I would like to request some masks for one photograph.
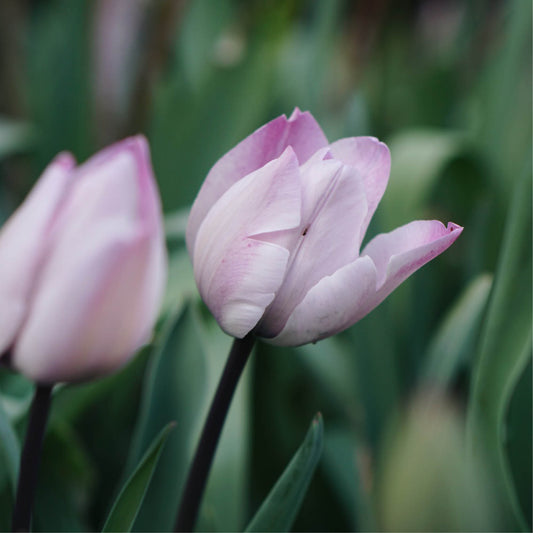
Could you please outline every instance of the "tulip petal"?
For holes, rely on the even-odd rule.
[[[142,299],[131,299],[132,286],[141,292],[145,287],[145,274],[148,239],[136,234],[128,225],[110,224],[105,234],[96,232],[90,235],[83,235],[83,246],[67,254],[64,248],[53,254],[45,268],[31,307],[31,311],[16,343],[12,359],[13,366],[34,381],[47,383],[87,379],[101,375],[120,366],[143,343],[146,332],[138,329],[143,326],[142,312]]]
[[[288,146],[292,147],[300,164],[304,163],[308,158],[320,148],[327,145],[327,140],[320,127],[310,113],[296,109],[288,120],[284,114],[264,125],[242,141],[225,155],[212,167],[205,180],[191,209],[188,222],[186,237],[189,254],[192,255],[198,230],[203,220],[213,205],[230,187],[244,177],[260,168],[270,161],[279,157]]]
[[[61,205],[72,182],[71,171],[75,164],[74,158],[70,154],[64,153],[56,157],[43,174],[22,205],[5,224],[0,233],[0,296],[2,303],[0,310],[0,354],[9,348],[26,314],[28,301],[34,282],[37,270],[43,258],[51,225]]]
[[[338,160],[326,159],[301,167],[302,185],[302,220],[297,232],[297,241],[291,245],[291,255],[285,278],[272,304],[267,310],[258,328],[258,333],[263,336],[274,337],[282,330],[289,316],[297,305],[302,301],[308,291],[321,279],[334,273],[343,266],[354,261],[358,257],[359,247],[359,229],[367,211],[366,195],[362,181],[355,167],[344,165]]]
[[[362,256],[368,256],[374,261],[377,271],[377,279],[378,301],[383,300],[386,296],[415,271],[447,249],[460,235],[463,228],[451,222],[446,228],[441,222],[434,220],[428,221],[415,221],[400,227],[389,233],[377,235],[366,246],[362,252]]]
[[[76,170],[76,176],[78,183],[69,200],[68,206],[69,212],[62,213],[65,217],[72,220],[65,225],[71,226],[74,222],[81,226],[92,225],[94,230],[101,224],[103,233],[111,220],[123,219],[123,223],[135,227],[140,226],[151,235],[151,248],[147,255],[150,265],[146,274],[151,281],[151,286],[145,289],[145,296],[137,295],[144,303],[145,324],[150,324],[147,328],[147,336],[151,329],[160,305],[167,274],[167,262],[164,232],[161,217],[161,204],[150,160],[149,146],[144,136],[138,135],[119,142],[99,152]]]
[[[463,228],[452,223],[446,227],[438,221],[415,221],[386,234],[379,235],[370,242],[357,260],[340,269],[332,275],[324,278],[311,288],[302,301],[293,311],[279,335],[266,341],[278,345],[299,345],[316,341],[342,331],[362,318],[378,305],[402,282],[419,268],[444,251],[458,238]]]
[[[199,229],[192,257],[196,280],[200,293],[221,326],[227,333],[240,338],[247,334],[258,322],[283,280],[289,253],[286,248],[262,239],[260,235],[296,227],[300,224],[301,192],[298,161],[294,152],[289,146],[281,156],[237,182],[212,207]]]
[[[297,346],[322,339],[335,334],[345,329],[366,315],[374,306],[376,279],[376,269],[370,257],[361,257],[351,263],[346,265],[330,276],[326,276],[310,289],[304,298],[293,311],[280,334],[273,338],[266,339],[269,343],[282,346]]]
[[[144,135],[137,135],[118,142],[102,150],[89,159],[77,169],[76,174],[79,180],[87,178],[93,182],[97,180],[103,188],[113,186],[121,201],[117,202],[118,198],[108,198],[109,203],[116,207],[137,206],[137,197],[139,201],[139,216],[148,218],[154,223],[159,223],[161,204],[151,164],[149,145]],[[124,201],[124,194],[134,195],[128,201]],[[123,179],[125,183],[119,184],[117,179]],[[132,186],[132,181],[137,180],[137,186]]]
[[[330,151],[335,158],[355,167],[363,179],[365,186],[368,205],[368,211],[362,225],[359,246],[362,241],[371,219],[383,195],[387,185],[390,171],[391,163],[390,153],[388,147],[377,139],[372,137],[353,137],[339,140],[330,145]]]
[[[50,248],[32,297],[31,311],[18,337],[13,355],[13,365],[31,378],[42,382],[82,380],[100,375],[115,369],[127,360],[147,339],[156,317],[166,278],[166,255],[157,194],[144,139],[134,138],[122,142],[98,154],[74,172],[76,181],[50,233]]]

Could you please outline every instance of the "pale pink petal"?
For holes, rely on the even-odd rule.
[[[122,142],[94,157],[75,172],[76,181],[50,233],[50,249],[42,266],[32,297],[31,311],[16,342],[13,358],[14,365],[30,378],[40,381],[73,381],[90,378],[112,371],[122,364],[147,340],[156,318],[166,278],[166,256],[158,196],[150,166],[148,150],[144,138],[133,138]]]
[[[288,250],[261,238],[262,234],[297,227],[300,221],[301,195],[298,161],[292,149],[288,147],[281,156],[237,182],[216,203],[205,218],[198,232],[192,256],[196,280],[201,296],[225,331],[236,337],[242,337],[254,327],[273,298],[283,279],[289,254]]]
[[[400,227],[389,233],[379,235],[373,238],[362,251],[361,255],[371,257],[377,268],[377,288],[383,299],[388,294],[415,271],[448,248],[458,237],[464,228],[450,222],[446,228],[441,222],[434,220],[428,221],[415,221]]]
[[[277,289],[281,284],[289,256],[289,252],[284,248],[274,244],[253,239],[240,239],[228,251],[227,260],[220,264],[209,287],[209,295],[204,299],[223,330],[230,335],[238,338],[242,338],[253,329],[274,297]]]
[[[70,154],[64,153],[56,157],[46,169],[25,201],[0,230],[0,302],[0,355],[11,345],[27,311],[28,301],[34,282],[37,270],[40,265],[48,243],[48,236],[52,222],[56,216],[72,182],[71,170],[76,163]]]
[[[363,179],[366,191],[368,206],[368,211],[362,226],[359,244],[361,244],[371,219],[383,195],[387,185],[391,166],[391,161],[389,149],[385,144],[372,137],[354,137],[338,140],[330,145],[330,150],[333,156],[345,163],[355,167]]]
[[[59,219],[57,224],[63,234],[57,238],[64,242],[75,242],[81,232],[92,231],[97,241],[100,237],[105,242],[105,235],[110,225],[116,224],[135,232],[150,235],[150,248],[146,253],[146,277],[151,281],[145,286],[138,286],[137,299],[143,301],[144,324],[143,329],[145,339],[150,334],[161,302],[167,275],[167,263],[164,232],[161,217],[161,204],[151,164],[148,144],[145,138],[139,135],[119,142],[98,153],[77,169],[76,173],[77,183],[62,214],[65,220]]]
[[[365,192],[362,181],[354,167],[345,165],[336,160],[326,159],[301,168],[302,187],[302,219],[296,235],[297,241],[290,244],[291,255],[284,281],[277,292],[275,300],[267,310],[257,330],[261,336],[274,337],[281,331],[292,311],[304,298],[309,289],[325,276],[331,275],[343,266],[354,261],[358,257],[359,247],[358,237],[361,224],[366,214],[367,208]]]
[[[279,157],[288,146],[292,147],[300,164],[304,163],[308,158],[320,148],[327,145],[327,140],[319,126],[309,112],[302,113],[297,108],[288,120],[285,115],[278,117],[255,131],[222,157],[212,168],[208,174],[192,207],[187,226],[187,246],[191,256],[198,230],[207,213],[214,204],[229,188],[243,177],[260,168],[270,161]]]
[[[142,298],[131,298],[132,287],[145,291],[148,244],[147,237],[134,232],[128,225],[110,224],[106,233],[100,234],[89,232],[79,236],[84,245],[69,251],[75,243],[68,239],[55,249],[42,274],[39,286],[34,296],[29,316],[16,342],[12,360],[14,367],[33,380],[41,382],[76,381],[101,375],[120,366],[145,341],[146,329],[143,318]]]
[[[345,329],[363,317],[374,307],[376,280],[375,266],[369,257],[361,257],[355,261],[343,267],[332,275],[322,278],[315,286],[311,288],[302,301],[293,311],[279,336],[266,340],[272,344],[284,346],[296,346],[319,340],[335,334]]]
[[[156,180],[153,173],[148,142],[143,136],[138,136],[134,138],[136,145],[135,156],[137,160],[138,169],[140,201],[139,210],[139,219],[144,229],[149,235],[149,247],[146,258],[147,268],[143,286],[139,287],[139,300],[143,302],[141,324],[143,343],[148,341],[152,333],[153,327],[157,318],[166,287],[168,263],[165,234],[162,216],[162,207]]]
[[[146,277],[150,281],[138,289],[138,298],[143,301],[144,324],[145,338],[147,340],[152,330],[162,299],[167,276],[167,259],[165,237],[161,212],[162,208],[155,177],[153,173],[148,142],[142,134],[119,142],[98,153],[79,169],[87,180],[93,181],[97,178],[103,186],[103,190],[107,200],[98,200],[99,207],[103,207],[107,201],[114,202],[113,217],[121,207],[129,211],[135,221],[150,238],[150,248],[146,255],[147,267]],[[116,191],[116,197],[112,198],[111,191]],[[130,201],[125,201],[127,193]],[[111,180],[106,185],[106,179]]]
[[[281,333],[268,341],[278,345],[298,345],[316,341],[342,331],[362,318],[383,301],[386,296],[415,271],[448,248],[459,236],[463,228],[452,223],[446,227],[438,221],[417,221],[402,227],[388,234],[380,235],[371,241],[356,261],[340,269],[332,275],[324,278],[311,288],[302,301],[294,310]]]
[[[286,146],[291,146],[295,152],[300,164],[304,164],[317,150],[328,145],[328,140],[319,125],[309,111],[301,112],[299,108],[295,108],[287,122],[286,133],[286,138],[279,140]]]

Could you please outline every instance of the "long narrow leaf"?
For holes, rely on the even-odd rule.
[[[474,350],[481,322],[487,303],[492,283],[492,277],[487,274],[482,274],[474,279],[466,288],[448,313],[434,337],[430,345],[426,359],[426,364],[422,371],[422,379],[445,388],[462,365]]]
[[[155,472],[144,502],[134,525],[134,530],[144,531],[149,530],[167,531],[171,529],[174,521],[180,493],[189,463],[191,440],[194,430],[200,422],[201,408],[205,402],[206,386],[206,362],[197,327],[194,306],[190,303],[183,308],[180,307],[168,316],[156,341],[142,394],[141,407],[128,460],[127,473],[131,472],[145,450],[162,427],[174,419],[178,423],[180,431],[171,435],[160,459],[160,467]]]
[[[160,433],[147,451],[134,472],[125,484],[112,507],[102,531],[130,531],[141,506],[149,484],[166,440],[171,430],[175,424],[170,422]]]
[[[296,517],[321,454],[323,442],[323,419],[319,413],[314,419],[304,441],[246,529],[249,532],[267,531],[276,532],[285,532],[289,531]]]
[[[480,344],[480,349],[474,373],[468,413],[467,434],[470,450],[474,454],[486,453],[491,463],[501,495],[502,506],[509,527],[525,529],[526,523],[519,505],[505,453],[505,417],[513,390],[531,355],[531,204],[531,182],[530,169],[517,185],[510,211],[488,313]]]

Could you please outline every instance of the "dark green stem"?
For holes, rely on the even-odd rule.
[[[238,382],[253,347],[254,339],[251,334],[241,339],[235,339],[208,414],[185,485],[175,526],[175,532],[188,532],[193,530],[214,455],[229,407]]]
[[[53,385],[43,385],[37,384],[31,407],[24,445],[21,456],[17,491],[12,520],[12,532],[29,531],[36,488],[44,435],[49,412]]]

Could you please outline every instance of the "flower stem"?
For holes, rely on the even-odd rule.
[[[223,425],[226,418],[235,389],[253,347],[254,339],[253,335],[248,335],[242,339],[235,339],[233,344],[201,434],[192,465],[190,469],[183,493],[174,531],[181,532],[189,532],[193,530],[209,472],[217,446]]]
[[[43,440],[51,402],[51,394],[53,385],[47,385],[37,384],[30,411],[29,420],[23,450],[21,456],[17,491],[12,520],[12,532],[29,531],[33,504],[37,483]]]

